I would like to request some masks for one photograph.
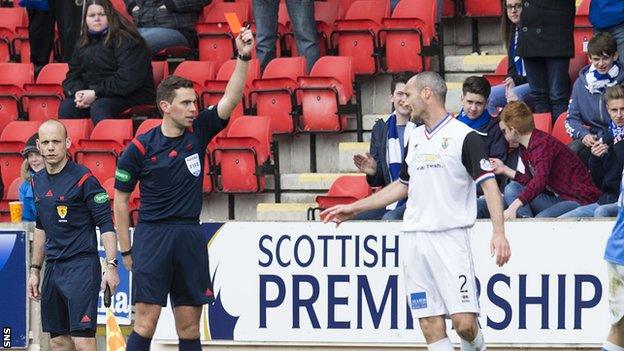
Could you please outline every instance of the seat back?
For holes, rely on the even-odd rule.
[[[154,83],[154,87],[157,88],[160,83],[163,79],[169,75],[168,63],[165,61],[153,61],[151,62],[152,66],[152,71]]]
[[[256,107],[257,115],[264,116],[269,116],[271,119],[271,130],[275,133],[293,133],[295,130],[295,125],[292,114],[294,106],[296,102],[294,93],[297,87],[297,78],[306,74],[306,61],[304,57],[292,57],[290,58],[276,58],[269,62],[265,69],[262,79],[253,81],[253,90],[250,99]]]
[[[0,37],[6,38],[10,41],[17,36],[18,32],[21,28],[27,27],[28,23],[28,19],[27,14],[24,8],[18,7],[10,8],[2,7],[0,10]]]
[[[508,56],[504,56],[499,62],[493,74],[484,74],[483,77],[487,79],[491,86],[502,84],[505,79],[507,75],[508,63]]]
[[[549,134],[551,134],[552,130],[552,119],[550,111],[545,113],[534,113],[533,116],[536,130],[537,129],[543,131]]]
[[[133,137],[133,122],[129,119],[106,119],[99,122],[93,129],[89,138],[87,139],[82,139],[79,141],[80,147],[83,151],[111,151],[117,154],[121,153],[124,147]]]
[[[500,17],[502,14],[502,3],[499,1],[468,0],[467,0],[464,0],[464,4],[465,16],[470,17]]]
[[[210,80],[214,79],[215,75],[215,67],[213,62],[207,61],[184,61],[176,68],[173,74],[190,80],[203,87],[206,80]]]
[[[235,12],[243,26],[249,19],[249,4],[242,2],[218,2],[205,7],[203,11],[204,22],[196,24],[196,28],[199,39],[199,59],[202,61],[213,61],[218,68],[224,62],[233,58],[235,48],[234,43],[234,38],[229,31],[229,27],[226,22],[223,14],[229,12]]]
[[[43,67],[39,73],[36,80],[36,84],[56,84],[61,85],[65,79],[67,75],[69,68],[67,63],[48,63]]]
[[[270,156],[270,143],[272,139],[270,128],[270,118],[257,116],[243,116],[232,122],[226,137],[216,137],[216,146],[213,152],[213,159],[221,168],[219,191],[228,193],[259,192],[264,190],[265,182],[264,174],[258,174],[258,167],[266,162]]]
[[[353,94],[352,86],[354,77],[350,57],[325,56],[320,58],[315,64],[309,77],[300,77],[298,80],[300,87],[298,91],[298,97],[302,107],[302,113],[299,119],[301,130],[308,132],[340,132],[346,127],[347,115],[339,115],[338,110],[339,105],[348,104]]]
[[[592,27],[591,23],[589,21],[589,13],[591,0],[582,0],[580,4],[577,8],[576,11],[574,27]]]
[[[574,50],[575,54],[587,53],[587,46],[589,42],[593,35],[593,28],[574,28],[573,34],[574,38]]]
[[[572,142],[572,139],[568,133],[567,133],[565,125],[568,113],[566,111],[559,116],[555,122],[552,131],[552,135],[557,139],[567,145]]]
[[[161,125],[163,120],[161,119],[146,119],[140,124],[135,133],[135,137],[144,134],[150,130],[156,127]]]
[[[34,67],[32,63],[0,63],[0,76],[2,79],[1,84],[8,85],[13,85],[22,88],[24,84],[30,83],[34,83]]]
[[[316,201],[320,209],[325,209],[340,204],[348,204],[371,195],[372,191],[366,180],[365,175],[345,175],[337,178],[330,187],[327,194],[323,196],[317,196]]]
[[[333,40],[333,46],[338,48],[338,55],[353,57],[353,63],[355,74],[369,75],[374,74],[378,71],[379,65],[379,61],[377,57],[374,53],[377,46],[377,39],[376,35],[381,27],[382,19],[389,16],[390,12],[389,2],[385,0],[358,0],[353,2],[347,11],[344,20],[339,20],[335,22],[335,30],[332,36]]]
[[[2,180],[4,184],[11,184],[12,181],[20,176],[20,170],[23,160],[21,152],[23,150],[25,143],[38,129],[41,122],[35,121],[14,121],[7,124],[0,135],[0,167],[2,175]]]
[[[67,134],[71,141],[71,145],[69,151],[72,156],[75,156],[76,152],[81,149],[80,146],[79,141],[83,139],[88,139],[94,127],[91,119],[87,118],[83,119],[65,119],[61,121],[65,126],[67,130]]]

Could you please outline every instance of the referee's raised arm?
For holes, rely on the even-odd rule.
[[[249,60],[251,60],[251,54],[254,44],[254,40],[251,31],[247,28],[241,28],[241,31],[235,40],[238,53],[235,69],[227,85],[223,96],[217,105],[217,111],[219,118],[226,120],[229,119],[230,115],[242,98],[245,86]]]

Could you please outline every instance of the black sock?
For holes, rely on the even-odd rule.
[[[201,346],[200,339],[179,339],[179,351],[201,351]]]
[[[140,335],[133,330],[129,337],[127,341],[127,351],[149,351],[152,338],[146,338]]]

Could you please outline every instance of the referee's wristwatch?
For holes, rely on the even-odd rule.
[[[107,265],[109,266],[118,267],[118,260],[115,258],[114,258],[110,260],[107,260]]]

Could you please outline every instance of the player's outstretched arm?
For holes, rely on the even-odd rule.
[[[503,200],[496,181],[494,177],[489,179],[484,180],[481,184],[486,200],[493,228],[493,234],[490,247],[492,256],[496,253],[496,264],[500,266],[504,265],[509,259],[511,255],[510,247],[505,235],[503,215]]]
[[[334,222],[338,225],[343,222],[352,218],[357,214],[366,211],[384,207],[390,204],[406,197],[408,192],[408,186],[399,181],[395,181],[372,195],[368,197],[348,205],[336,205],[321,212],[321,216],[324,216],[324,222]]]
[[[237,58],[235,69],[227,85],[223,96],[217,105],[217,110],[218,116],[222,119],[227,120],[232,112],[241,100],[244,90],[248,67],[248,62]],[[240,55],[249,57],[253,48],[254,42],[253,36],[251,32],[248,28],[241,28],[241,31],[235,40],[237,49]]]
[[[129,215],[129,207],[130,193],[121,191],[115,188],[114,215],[117,234],[119,242],[119,248],[121,252],[126,252],[130,250],[131,246],[129,234],[129,226],[130,222]],[[123,256],[123,264],[127,270],[131,270],[132,262],[131,255]]]

